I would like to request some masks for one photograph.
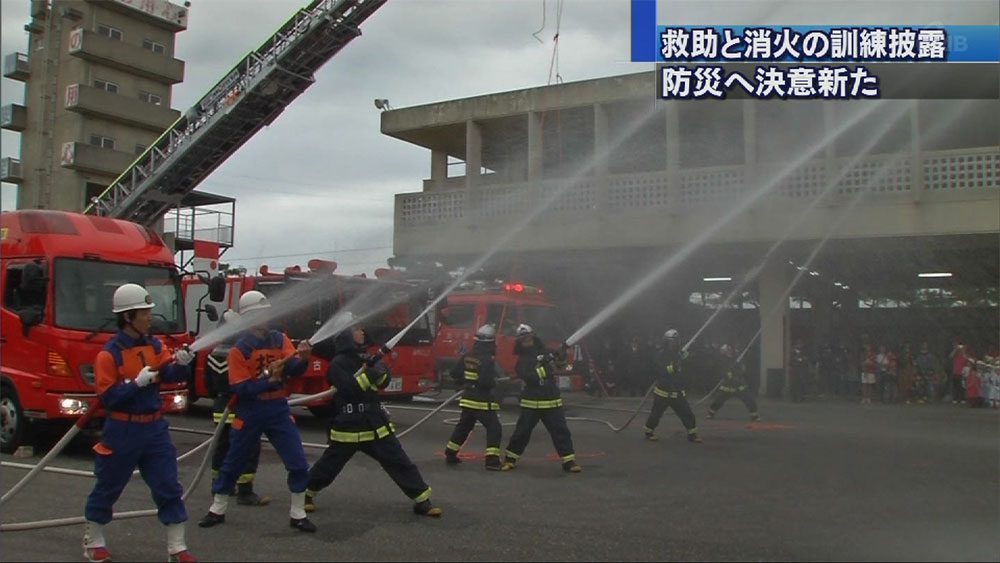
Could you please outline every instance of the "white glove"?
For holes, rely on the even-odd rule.
[[[193,361],[195,357],[195,353],[191,351],[186,347],[183,347],[176,350],[173,354],[173,358],[175,362],[180,365],[185,366],[189,364]]]
[[[154,370],[147,366],[142,369],[135,379],[136,384],[140,387],[144,387],[152,382],[158,376],[158,372]]]

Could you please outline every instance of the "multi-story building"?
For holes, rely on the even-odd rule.
[[[185,64],[175,57],[175,35],[187,28],[188,7],[161,0],[31,0],[31,21],[24,27],[29,33],[27,53],[12,53],[5,55],[3,76],[25,83],[25,104],[7,104],[0,113],[3,129],[21,132],[20,158],[3,158],[2,181],[18,184],[17,207],[82,211],[93,197],[99,194],[181,114],[171,107],[172,86],[183,80]]]
[[[781,374],[794,339],[818,350],[824,343],[857,348],[862,334],[897,345],[908,339],[965,337],[996,345],[1000,241],[1000,100],[769,101],[765,100],[658,101],[653,71],[468,98],[382,112],[381,132],[430,150],[430,175],[420,191],[395,195],[394,264],[468,265],[489,253],[488,267],[498,275],[547,284],[550,297],[561,296],[579,325],[619,299],[605,325],[657,335],[670,325],[691,336],[748,273],[753,277],[704,338],[744,346],[759,327],[761,387],[768,373]]]

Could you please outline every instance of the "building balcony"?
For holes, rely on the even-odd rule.
[[[183,61],[136,46],[124,43],[84,29],[78,28],[70,34],[68,53],[85,60],[114,68],[165,84],[173,85],[183,81],[185,65]]]
[[[418,252],[465,253],[482,251],[514,229],[531,230],[531,237],[514,236],[509,247],[526,251],[535,244],[551,249],[681,244],[700,234],[709,223],[726,223],[718,238],[725,240],[777,240],[788,236],[784,231],[790,220],[809,209],[812,218],[793,236],[805,239],[824,239],[828,225],[843,220],[838,236],[907,236],[911,234],[985,232],[1000,231],[1000,146],[924,152],[916,163],[910,153],[872,155],[852,164],[847,159],[813,160],[789,172],[776,165],[758,164],[755,171],[741,165],[682,169],[673,174],[664,171],[497,185],[483,185],[472,191],[458,190],[397,194],[395,202],[395,253]],[[438,248],[427,250],[427,241],[436,241]],[[534,219],[530,225],[520,225],[529,215]]]
[[[178,119],[180,112],[167,107],[155,105],[139,100],[81,84],[72,84],[66,87],[65,108],[78,113],[118,122],[126,125],[143,128],[160,134]]]
[[[60,164],[62,167],[84,172],[109,176],[118,176],[123,171],[134,161],[135,157],[133,153],[104,148],[93,145],[77,142],[65,142],[62,147]]]
[[[92,3],[99,4],[101,8],[117,11],[133,18],[139,19],[148,23],[176,33],[185,30],[187,26],[188,11],[186,7],[176,5],[166,0],[102,0],[86,0]]]
[[[19,184],[23,181],[23,177],[21,161],[10,157],[5,157],[0,160],[0,181]]]
[[[10,53],[5,56],[4,61],[3,76],[15,80],[24,81],[30,76],[28,57],[25,53]]]
[[[11,131],[20,132],[26,128],[27,112],[25,107],[17,104],[8,104],[0,107],[0,128]]]

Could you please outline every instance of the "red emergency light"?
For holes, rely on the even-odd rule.
[[[308,268],[312,271],[321,272],[334,272],[338,266],[335,261],[331,261],[319,259],[310,259],[307,264]]]

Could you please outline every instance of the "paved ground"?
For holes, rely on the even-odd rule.
[[[373,461],[358,455],[318,501],[321,509],[310,517],[321,529],[313,536],[289,529],[283,469],[274,451],[265,446],[257,489],[276,498],[269,507],[231,506],[226,524],[206,531],[194,525],[211,503],[207,479],[189,501],[188,544],[201,560],[286,561],[355,560],[605,560],[861,560],[1000,560],[1000,418],[997,411],[951,406],[866,406],[838,401],[791,404],[763,399],[763,423],[749,426],[743,405],[730,401],[716,420],[704,421],[705,404],[695,407],[704,444],[687,444],[676,416],[667,412],[657,443],[642,439],[641,418],[619,435],[599,422],[573,421],[571,427],[583,473],[566,475],[550,458],[554,451],[543,427],[537,428],[521,465],[512,473],[485,472],[477,458],[452,468],[443,463],[443,447],[452,428],[441,421],[457,416],[447,410],[401,439],[431,486],[444,515],[439,521],[413,515],[408,501]],[[44,473],[1,509],[4,524],[81,515],[91,478]],[[80,526],[70,526],[0,534],[0,559],[7,561],[81,560]],[[117,560],[164,560],[164,531],[153,517],[112,522],[105,533]],[[638,399],[596,399],[567,395],[570,416],[603,418],[621,424]],[[92,469],[92,457],[83,439],[58,458],[57,466]],[[149,492],[137,478],[125,492],[117,510],[150,508]],[[433,403],[390,405],[400,430],[419,419]],[[172,426],[211,430],[207,406],[197,404],[189,415],[172,419]],[[305,442],[323,442],[323,426],[304,411],[298,418]],[[175,442],[182,453],[205,439],[203,435],[174,432]],[[4,466],[0,481],[5,492],[25,471]],[[201,456],[181,462],[182,483],[189,483]],[[470,456],[482,452],[484,435],[478,427],[467,446]],[[501,419],[513,424],[517,410],[504,410]],[[320,449],[306,449],[310,461],[319,457]],[[505,426],[504,445],[513,426]]]

